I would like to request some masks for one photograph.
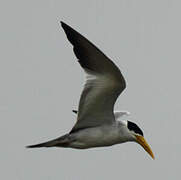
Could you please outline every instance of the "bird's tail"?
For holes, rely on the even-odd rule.
[[[67,134],[65,135],[60,137],[56,139],[48,141],[43,143],[33,145],[25,146],[28,148],[33,148],[48,147],[54,147],[52,146],[60,147],[64,147],[68,146],[68,145],[70,142],[68,137],[69,135]]]

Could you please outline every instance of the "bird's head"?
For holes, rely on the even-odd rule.
[[[130,121],[127,121],[127,127],[131,134],[134,138],[134,141],[141,145],[148,153],[154,160],[154,155],[150,147],[146,141],[144,137],[143,132],[136,124]]]

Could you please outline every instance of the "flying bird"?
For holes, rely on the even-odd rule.
[[[78,32],[68,25],[61,21],[61,25],[68,39],[73,46],[74,53],[77,58],[80,65],[86,73],[86,82],[82,93],[80,98],[78,110],[79,111],[73,110],[77,115],[77,120],[70,132],[60,137],[50,141],[34,145],[26,146],[29,148],[52,147],[60,147],[69,148],[84,149],[96,147],[100,147],[109,146],[126,142],[135,142],[139,144],[148,152],[150,156],[154,159],[154,155],[150,147],[146,141],[144,137],[143,132],[135,123],[127,120],[117,120],[121,117],[130,114],[126,111],[118,111],[114,112],[114,105],[118,97],[123,91],[126,87],[126,83],[124,78],[119,69],[115,64],[92,43]]]

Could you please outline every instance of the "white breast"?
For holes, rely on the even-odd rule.
[[[112,146],[110,145],[121,143],[127,141],[127,137],[125,136],[124,135],[124,127],[117,126],[117,123],[113,124],[108,126],[109,125],[106,125],[102,126],[93,128],[89,128],[78,131],[75,133],[73,135],[75,139],[75,141],[70,144],[70,147],[74,148],[78,148],[82,149],[95,147],[108,146]]]

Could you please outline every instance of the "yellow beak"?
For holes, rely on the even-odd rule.
[[[155,159],[154,155],[150,147],[146,141],[143,136],[136,135],[136,140],[148,153],[153,159]]]

